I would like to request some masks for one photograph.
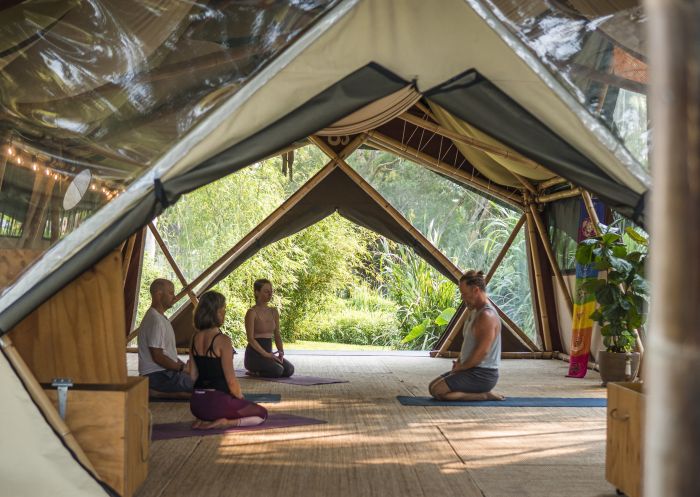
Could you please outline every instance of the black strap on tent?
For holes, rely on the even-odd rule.
[[[154,192],[156,199],[163,209],[165,209],[171,205],[175,203],[175,201],[171,202],[168,198],[167,193],[159,177],[154,180]]]

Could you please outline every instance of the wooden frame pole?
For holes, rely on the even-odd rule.
[[[184,288],[188,288],[187,282],[184,276],[176,262],[170,253],[164,241],[158,231],[153,222],[149,222],[148,227],[176,275],[181,284]],[[197,305],[198,299],[192,290],[187,290],[187,294],[194,305]]]
[[[541,195],[535,198],[538,203],[545,203],[563,199],[575,197],[581,194],[581,188],[573,188],[573,189],[557,192],[551,194]]]
[[[530,211],[541,240],[544,247],[547,258],[554,273],[557,281],[564,296],[570,314],[573,315],[573,302],[571,294],[565,282],[552,249],[551,244],[541,217],[534,204],[530,204]]]
[[[533,271],[535,278],[535,287],[543,340],[545,351],[552,351],[551,333],[546,303],[544,297],[544,287],[542,279],[541,265],[540,263],[535,224],[530,210],[526,211],[528,237],[530,248],[530,252]]]
[[[526,220],[526,216],[524,213],[516,224],[509,237],[504,244],[500,252],[497,257],[492,264],[485,278],[486,285],[491,279],[505,256],[508,250],[517,236],[519,232]]]
[[[127,276],[131,259],[133,252],[137,235],[135,232],[134,234],[129,237],[125,246],[122,251],[123,255],[122,264],[122,269],[124,285],[126,285]]]
[[[427,121],[407,112],[397,117],[416,126],[454,141],[457,141],[486,153],[506,158],[512,161],[533,167],[542,167],[537,163],[521,155],[500,147],[494,146],[483,141],[465,136],[434,123]]]
[[[451,165],[445,163],[427,154],[414,149],[400,142],[375,131],[371,131],[367,133],[371,142],[379,148],[395,154],[408,160],[416,162],[433,171],[443,174],[460,183],[472,186],[479,190],[487,193],[521,210],[524,210],[524,204],[521,196],[515,193],[507,190],[481,178],[469,174]]]
[[[597,236],[600,236],[601,234],[600,222],[595,209],[590,193],[585,190],[581,190],[580,194],[583,198],[584,204]]]

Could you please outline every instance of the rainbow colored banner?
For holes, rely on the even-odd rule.
[[[591,344],[592,331],[594,323],[589,317],[595,310],[596,305],[594,293],[583,290],[583,282],[598,278],[598,271],[591,265],[581,265],[576,262],[576,277],[574,297],[574,306],[572,320],[572,334],[570,350],[570,360],[568,377],[582,378],[586,376]],[[580,205],[580,219],[577,242],[595,236],[595,230],[582,199]],[[604,205],[594,198],[594,207],[599,219],[604,219]]]

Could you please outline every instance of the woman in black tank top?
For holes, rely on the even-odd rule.
[[[190,403],[191,412],[197,419],[193,424],[193,428],[199,429],[220,428],[232,426],[250,426],[262,423],[267,417],[267,410],[263,407],[246,400],[243,395],[233,367],[233,348],[230,338],[222,333],[219,328],[223,324],[226,310],[224,296],[217,292],[207,292],[202,296],[194,314],[194,326],[198,331],[193,337],[190,352],[191,374],[194,381],[194,389]]]

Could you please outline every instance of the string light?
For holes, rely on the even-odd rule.
[[[24,167],[38,173],[43,171],[44,175],[52,178],[57,182],[64,178],[71,179],[80,171],[75,166],[64,164],[64,168],[56,168],[50,158],[48,160],[52,165],[51,167],[44,165],[46,160],[29,153],[25,150],[15,147],[11,142],[0,149],[0,154],[4,151],[8,159],[13,158],[15,163],[19,166]],[[112,188],[108,186],[104,182],[97,180],[90,183],[90,190],[95,192],[100,191],[109,201],[125,190],[122,188]]]

